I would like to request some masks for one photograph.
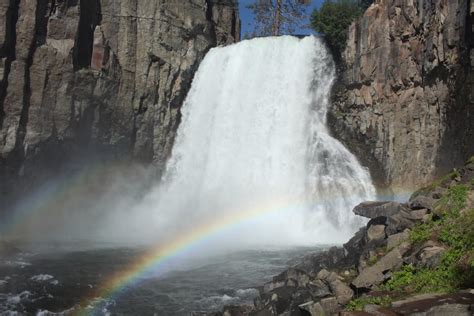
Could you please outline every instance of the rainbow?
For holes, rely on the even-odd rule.
[[[200,243],[211,237],[232,227],[238,225],[247,221],[261,218],[271,213],[287,210],[289,208],[303,206],[304,202],[292,203],[288,201],[274,201],[271,203],[244,211],[230,213],[198,227],[190,231],[186,234],[167,243],[151,249],[144,255],[137,260],[125,270],[117,273],[105,281],[94,294],[94,298],[115,298],[127,287],[138,283],[142,276],[151,271],[157,269],[168,260],[182,253],[192,249]],[[96,306],[90,301],[82,301],[76,315],[90,315],[95,313]]]
[[[166,242],[151,249],[124,270],[117,272],[110,277],[94,291],[93,298],[115,298],[128,287],[138,283],[146,273],[158,269],[169,260],[192,249],[204,241],[230,228],[250,220],[257,220],[270,214],[306,205],[302,199],[286,199],[276,200],[247,210],[232,212],[225,212],[223,216],[198,226],[177,238]],[[5,225],[1,231],[5,237],[5,233],[18,231],[22,228],[25,232],[25,221],[33,222],[45,214],[52,212],[51,204],[67,200],[70,195],[78,193],[84,188],[84,184],[90,177],[103,172],[103,167],[96,166],[93,168],[89,168],[88,171],[70,179],[59,185],[53,186],[37,195],[15,212],[15,217]],[[75,313],[79,315],[95,314],[96,307],[90,295],[78,305]],[[394,196],[387,196],[392,200]],[[328,199],[337,197],[324,197]]]
[[[181,254],[191,250],[199,244],[208,239],[230,228],[251,220],[258,220],[270,214],[300,207],[308,206],[300,199],[293,199],[279,200],[250,209],[238,212],[229,212],[225,215],[212,221],[199,226],[178,238],[153,248],[148,251],[127,268],[114,274],[109,278],[87,299],[81,302],[76,313],[78,315],[92,315],[96,313],[97,304],[93,303],[99,299],[115,299],[128,287],[138,284],[142,277],[149,272],[156,271],[163,264],[169,260]]]
[[[92,179],[93,181],[99,179],[107,174],[121,174],[120,170],[127,170],[128,165],[120,161],[108,163],[106,166],[102,163],[91,164],[79,172],[67,177],[61,177],[48,183],[45,183],[34,192],[21,200],[21,201],[6,212],[11,215],[0,219],[0,238],[16,240],[27,236],[33,226],[36,231],[38,228],[37,223],[42,222],[41,219],[45,216],[60,216],[62,209],[72,197],[84,194],[90,185]],[[43,229],[47,232],[47,227]]]

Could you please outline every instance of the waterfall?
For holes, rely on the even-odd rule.
[[[363,223],[350,211],[361,201],[374,199],[375,191],[368,172],[340,142],[331,136],[326,126],[326,114],[331,86],[335,76],[333,61],[320,39],[313,37],[298,38],[285,36],[247,40],[230,46],[211,49],[199,67],[182,109],[182,119],[173,150],[160,186],[151,195],[157,230],[164,233],[188,230],[231,212],[239,213],[249,209],[262,210],[262,214],[229,228],[227,234],[219,237],[235,243],[292,243],[343,242]]]

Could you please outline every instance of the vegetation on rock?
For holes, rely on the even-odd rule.
[[[349,26],[353,23],[352,22],[362,15],[364,11],[373,1],[369,0],[355,1],[357,0],[325,0],[321,7],[313,11],[311,19],[311,24],[314,30],[324,35],[328,45],[337,60],[340,59],[342,53],[346,46]]]
[[[377,305],[385,307],[391,306],[390,305],[393,299],[389,296],[364,296],[350,301],[346,308],[346,310],[351,311],[362,311],[365,305]]]
[[[411,263],[410,257],[406,257],[402,266],[392,272],[390,278],[375,289],[387,294],[386,296],[363,296],[352,299],[345,309],[352,311],[360,311],[367,305],[389,306],[394,297],[398,298],[425,293],[454,293],[464,288],[472,288],[474,284],[474,211],[472,197],[474,190],[474,169],[472,165],[474,161],[471,157],[463,169],[454,171],[435,181],[429,186],[418,192],[414,197],[422,195],[426,196],[444,190],[435,203],[431,214],[411,228],[409,238],[411,245]],[[435,246],[443,250],[437,265],[429,267],[423,264],[423,259],[416,255],[422,253],[424,249]],[[377,264],[376,257],[372,256],[367,260],[370,265]]]

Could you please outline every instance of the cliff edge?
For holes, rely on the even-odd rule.
[[[413,189],[428,182],[438,175],[461,163],[474,153],[474,39],[473,26],[474,4],[469,0],[451,1],[438,0],[434,1],[378,0],[367,9],[363,16],[350,27],[347,46],[343,54],[343,64],[340,69],[339,80],[333,91],[333,107],[328,117],[333,133],[347,145],[371,170],[374,178],[379,186],[391,186],[395,189]]]
[[[234,0],[154,1],[75,0],[63,1],[41,0],[0,0],[0,209],[7,207],[6,197],[15,192],[25,191],[61,170],[96,160],[123,160],[149,164],[153,161],[159,171],[170,153],[180,118],[180,108],[190,86],[194,73],[205,54],[211,47],[239,41],[240,23],[237,4]]]

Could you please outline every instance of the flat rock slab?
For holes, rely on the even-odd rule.
[[[425,315],[452,316],[469,316],[474,314],[470,306],[474,304],[474,294],[469,292],[462,292],[460,293],[446,295],[428,294],[417,296],[401,301],[393,302],[391,310],[398,314],[405,315],[417,315],[421,316]]]
[[[392,250],[378,261],[376,264],[365,269],[353,280],[352,285],[357,288],[361,288],[370,289],[377,285],[381,283],[385,280],[385,272],[393,269],[401,265],[403,261],[402,256],[407,252],[411,245],[407,242],[405,242]]]
[[[402,208],[401,204],[397,202],[391,201],[387,202],[387,201],[378,202],[380,201],[371,201],[367,202],[363,202],[358,205],[353,209],[353,213],[357,215],[372,219],[383,216],[388,217],[399,213]]]

